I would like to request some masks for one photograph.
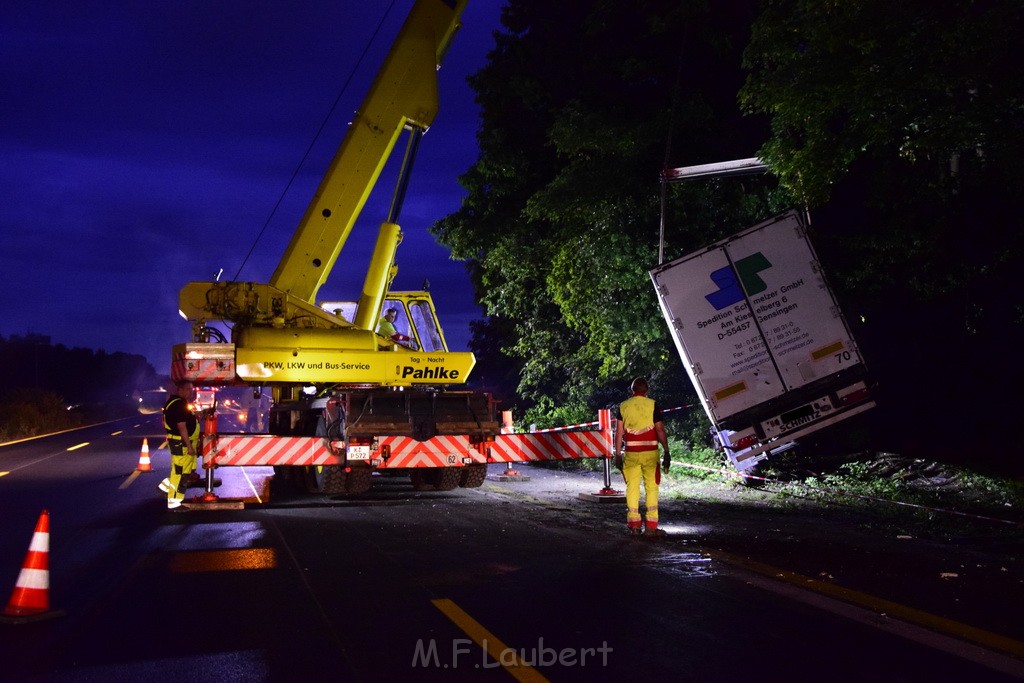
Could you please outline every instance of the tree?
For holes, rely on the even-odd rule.
[[[849,285],[881,293],[906,283],[920,299],[987,288],[979,279],[1017,260],[1022,245],[1015,215],[1022,182],[1017,158],[1024,142],[1024,73],[1016,58],[1018,38],[1024,28],[1024,6],[1017,2],[943,0],[894,3],[871,0],[824,4],[807,0],[768,0],[755,25],[744,63],[752,70],[739,96],[747,112],[771,115],[772,136],[759,152],[782,181],[806,206],[828,208],[826,201],[833,198],[832,214],[853,211],[852,218],[836,222],[850,236],[835,252],[850,250]],[[976,303],[965,302],[965,310],[977,309]],[[1020,319],[1023,309],[1008,314]]]
[[[868,157],[899,159],[920,173],[926,166],[933,182],[954,181],[958,164],[973,156],[981,164],[1002,164],[1016,155],[1021,140],[1024,74],[1016,58],[1024,8],[1019,2],[992,0],[913,0],[898,3],[870,0],[822,3],[811,0],[767,0],[754,27],[744,64],[752,71],[740,95],[746,111],[771,115],[772,136],[760,153],[797,197],[810,206],[822,205],[829,197],[831,188],[858,159]]]
[[[0,397],[0,442],[18,439],[62,430],[77,426],[81,423],[81,415],[68,410],[63,398],[55,393],[36,388],[19,388]]]
[[[60,344],[53,345],[48,335],[30,334],[23,337],[13,336],[7,339],[0,337],[0,363],[6,370],[0,378],[0,398],[6,397],[16,390],[32,388],[59,395],[70,404],[106,405],[113,409],[123,409],[127,403],[133,409],[131,397],[138,392],[158,387],[162,380],[143,356],[118,352],[109,353],[81,348],[70,349]]]
[[[478,297],[488,315],[500,316],[508,327],[500,349],[520,367],[519,395],[535,407],[532,415],[540,424],[575,422],[593,418],[593,410],[619,398],[633,375],[649,375],[657,388],[688,386],[659,312],[647,271],[657,265],[660,200],[659,173],[665,164],[710,162],[750,155],[766,134],[757,122],[742,120],[734,98],[742,79],[740,57],[754,13],[750,2],[712,2],[573,0],[555,3],[532,0],[511,0],[503,12],[504,27],[487,66],[470,80],[483,111],[478,140],[482,155],[460,180],[469,193],[461,209],[433,226],[438,239],[469,265]],[[751,179],[745,186],[711,183],[700,187],[672,186],[669,193],[673,232],[667,254],[680,255],[768,215],[771,179]]]
[[[1024,255],[1018,204],[1024,188],[1017,161],[1024,139],[1024,77],[1017,56],[1024,4],[990,0],[913,0],[897,3],[868,0],[823,3],[806,0],[766,0],[744,57],[751,72],[740,94],[746,111],[770,116],[772,135],[760,152],[786,187],[815,211],[816,243],[847,310],[859,324],[855,332],[880,383],[887,432],[898,436],[895,448],[962,458],[974,450],[1002,453],[1005,427],[1017,421],[1022,405],[1019,395],[993,402],[994,388],[1004,383],[1005,364],[1024,343],[1024,302],[1016,292]]]

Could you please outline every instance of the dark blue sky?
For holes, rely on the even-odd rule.
[[[122,1],[43,2],[5,3],[0,12],[0,260],[7,300],[0,310],[0,335],[44,334],[63,345],[144,354],[161,373],[168,369],[171,345],[188,340],[190,326],[177,315],[177,291],[189,280],[210,280],[223,267],[223,277],[267,282],[413,0],[396,0],[381,31],[240,275],[240,267],[391,2],[320,0],[143,3]],[[469,321],[480,317],[464,267],[433,241],[427,227],[458,208],[463,192],[456,179],[476,160],[477,110],[466,77],[482,67],[499,26],[500,0],[471,0],[440,75],[440,112],[421,146],[401,218],[405,239],[399,250],[396,289],[417,289],[427,278],[452,349],[466,349]],[[395,163],[385,170],[319,299],[357,299],[368,255],[392,195]]]

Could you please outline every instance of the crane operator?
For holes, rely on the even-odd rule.
[[[384,316],[379,323],[377,333],[407,347],[415,349],[415,343],[409,336],[399,333],[394,324],[397,317],[397,309],[393,307],[389,307],[385,312]]]

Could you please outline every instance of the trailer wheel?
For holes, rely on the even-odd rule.
[[[464,466],[460,475],[459,486],[465,488],[473,488],[480,487],[485,480],[487,473],[487,465],[484,463],[476,463],[470,465]]]

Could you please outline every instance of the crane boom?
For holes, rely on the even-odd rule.
[[[403,130],[410,128],[424,131],[431,125],[438,110],[437,70],[455,32],[467,0],[420,0],[414,5],[391,50],[351,124],[349,131],[329,167],[269,282],[274,287],[311,304],[332,269],[373,187]]]
[[[418,137],[431,125],[439,107],[437,70],[458,27],[467,0],[416,0],[269,282],[191,282],[180,291],[179,311],[192,324],[194,345],[178,345],[173,352],[172,373],[195,374],[196,361],[217,358],[218,372],[200,381],[267,383],[347,384],[394,386],[463,384],[476,361],[471,353],[448,351],[428,292],[400,298],[401,320],[408,320],[408,330],[382,338],[375,330],[396,271],[395,252],[403,234],[395,221]],[[318,307],[315,297],[335,264],[375,183],[403,130],[410,130],[410,145],[404,161],[392,210],[380,228],[357,305],[343,317]],[[219,349],[206,345],[211,322],[226,321],[232,324],[230,347]],[[424,352],[417,358],[409,358],[414,351]],[[429,371],[408,370],[417,366]],[[430,329],[419,330],[420,322]]]
[[[468,0],[416,0],[269,282],[191,282],[180,291],[179,310],[192,323],[193,341],[173,347],[172,378],[230,390],[240,384],[260,395],[269,387],[272,399],[266,431],[224,439],[209,430],[204,438],[204,461],[210,466],[258,461],[275,467],[275,476],[309,493],[356,494],[369,489],[374,471],[407,472],[414,487],[480,487],[486,474],[489,445],[500,429],[489,393],[452,389],[465,383],[476,361],[472,353],[448,350],[429,292],[389,292],[396,269],[395,252],[402,235],[396,221],[416,144],[438,111],[437,71]],[[381,225],[358,301],[319,302],[315,301],[400,135],[409,129],[410,141],[390,213]],[[218,321],[231,322],[230,342],[210,324]]]

